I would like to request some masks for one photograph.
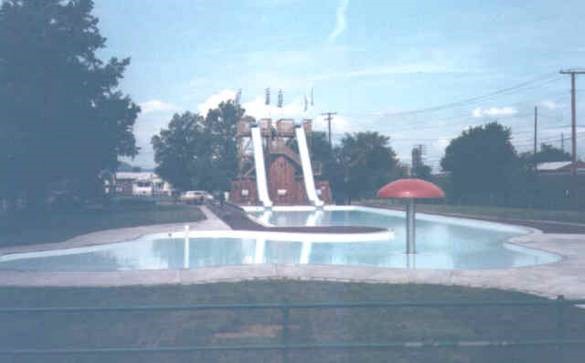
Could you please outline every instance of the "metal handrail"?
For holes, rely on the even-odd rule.
[[[471,301],[451,301],[447,300],[439,301],[372,301],[338,302],[294,303],[262,303],[240,304],[192,304],[170,305],[132,305],[110,306],[64,307],[16,307],[12,308],[0,307],[0,314],[4,313],[69,312],[148,311],[166,311],[171,310],[175,311],[188,310],[232,310],[265,309],[313,309],[336,308],[373,308],[392,307],[396,308],[417,307],[453,307],[476,306],[548,306],[561,304],[565,305],[585,305],[585,299],[565,299],[562,295],[554,299],[548,299],[527,301],[517,300]]]

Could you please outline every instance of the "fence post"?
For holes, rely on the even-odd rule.
[[[555,306],[556,310],[556,336],[558,340],[565,339],[565,319],[564,315],[566,302],[565,301],[564,295],[558,295],[557,297]],[[558,354],[559,355],[558,360],[561,363],[565,361],[564,356],[564,344],[559,343],[557,346]]]
[[[281,309],[282,315],[282,331],[281,338],[283,347],[282,352],[282,363],[289,363],[288,349],[289,341],[289,311],[288,302],[285,302],[283,308]]]

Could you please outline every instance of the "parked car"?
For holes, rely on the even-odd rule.
[[[204,203],[207,198],[207,193],[204,191],[200,191],[197,190],[193,191],[187,191],[183,193],[180,197],[180,201],[190,204],[200,204]]]

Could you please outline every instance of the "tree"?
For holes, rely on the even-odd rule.
[[[559,148],[555,148],[554,146],[548,144],[542,143],[540,149],[537,153],[532,156],[532,162],[535,163],[549,162],[562,161],[571,161],[571,155],[563,150]]]
[[[511,131],[495,121],[484,125],[470,128],[451,141],[447,148],[441,163],[443,170],[450,172],[452,191],[452,196],[461,201],[494,201],[495,197],[507,202],[518,178],[522,173],[522,165],[510,140]]]
[[[209,110],[206,117],[188,112],[174,115],[168,127],[152,138],[151,142],[155,152],[156,172],[175,187],[180,190],[198,189],[209,190],[228,190],[231,181],[237,173],[237,162],[236,129],[237,121],[244,115],[244,110],[231,101],[222,103],[215,109]]]
[[[422,163],[413,168],[411,172],[413,177],[425,180],[431,180],[432,178],[432,168],[429,166],[425,164]]]
[[[336,151],[337,157],[344,173],[345,192],[349,198],[373,196],[380,187],[392,180],[404,175],[404,169],[399,165],[398,160],[394,151],[389,145],[389,137],[380,134],[376,132],[358,132],[360,133],[348,134],[341,140],[341,144]]]
[[[209,140],[204,133],[204,119],[199,115],[188,112],[181,114],[175,114],[172,118],[167,129],[163,129],[159,134],[152,137],[151,142],[155,152],[156,172],[163,178],[168,181],[176,188],[180,190],[186,190],[205,184],[204,176],[208,174],[210,150],[208,146]]]
[[[105,39],[101,36],[97,27],[98,19],[92,15],[93,5],[92,0],[5,0],[0,7],[0,174],[3,180],[0,186],[6,196],[25,195],[28,202],[34,205],[44,202],[51,185],[66,182],[78,193],[84,196],[93,196],[98,190],[98,175],[101,170],[116,168],[118,156],[135,156],[137,152],[132,129],[140,108],[116,88],[130,60],[113,58],[105,63],[97,57],[96,52],[105,47]]]
[[[236,133],[237,135],[237,124],[244,114],[244,110],[237,104],[231,101],[220,103],[217,108],[208,111],[205,121],[205,129],[211,141],[211,148],[210,163],[212,167],[210,173],[211,180],[207,190],[225,191],[230,189],[231,185],[231,180],[236,176],[238,165]]]

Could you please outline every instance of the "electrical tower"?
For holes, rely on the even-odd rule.
[[[420,171],[420,168],[424,165],[423,161],[423,157],[425,153],[425,149],[424,145],[420,144],[419,144],[414,147],[413,147],[411,155],[412,156],[411,161],[411,175],[415,177],[420,176],[416,174]]]
[[[585,74],[585,70],[570,69],[568,70],[561,70],[560,73],[563,74],[570,75],[571,81],[571,109],[572,121],[571,128],[572,150],[572,167],[571,167],[573,183],[571,197],[576,203],[577,179],[577,162],[576,131],[576,123],[577,125],[576,116],[576,76],[581,74]]]
[[[333,120],[333,116],[338,114],[336,113],[338,112],[328,112],[320,114],[327,117],[324,118],[327,120],[328,124],[328,140],[330,147],[332,147],[331,128],[331,121]]]

